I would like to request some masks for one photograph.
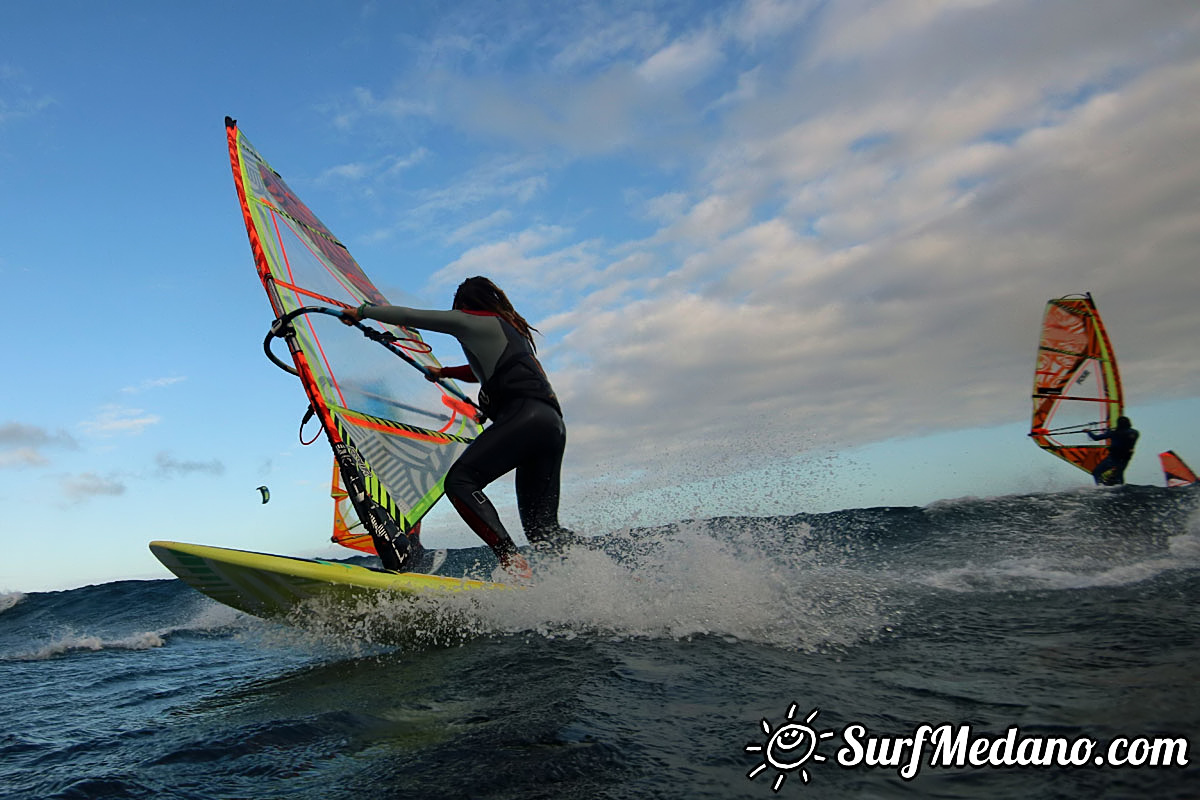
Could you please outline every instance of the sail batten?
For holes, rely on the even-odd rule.
[[[472,415],[462,413],[461,393],[449,382],[444,386],[427,381],[421,373],[439,365],[418,332],[398,326],[360,327],[379,343],[401,342],[401,348],[376,344],[328,313],[310,313],[356,307],[364,302],[387,304],[388,300],[370,280],[345,247],[296,195],[242,134],[234,120],[226,118],[231,165],[256,268],[280,329],[271,333],[285,339],[295,370],[268,353],[274,362],[297,375],[334,454],[333,541],[372,553],[372,532],[411,532],[442,494],[445,473],[481,429]]]
[[[1087,432],[1114,428],[1124,409],[1123,393],[1115,355],[1106,331],[1090,295],[1060,297],[1048,301],[1041,326],[1032,394],[1033,406],[1030,436],[1039,447],[1089,473],[1101,462],[1107,453],[1107,442],[1091,440]]]

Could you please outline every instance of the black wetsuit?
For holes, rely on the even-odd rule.
[[[464,311],[428,311],[386,306],[367,306],[361,316],[389,323],[446,333],[458,338],[469,363],[469,372],[463,367],[447,369],[450,377],[480,381],[480,406],[491,422],[469,446],[450,469],[444,482],[445,494],[462,518],[504,563],[517,549],[483,488],[514,469],[517,504],[524,532],[531,543],[559,544],[574,536],[558,523],[561,469],[567,434],[558,400],[529,342],[510,324],[496,314]]]
[[[1110,439],[1109,450],[1107,455],[1092,472],[1095,483],[1099,485],[1120,485],[1124,483],[1124,472],[1132,457],[1139,433],[1131,427],[1106,430],[1100,434],[1088,430],[1088,436],[1094,440]]]

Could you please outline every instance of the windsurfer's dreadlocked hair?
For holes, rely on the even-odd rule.
[[[458,287],[453,300],[452,308],[457,310],[484,311],[496,313],[515,328],[529,343],[532,349],[536,352],[536,346],[532,334],[538,330],[529,325],[525,319],[516,311],[504,292],[489,279],[481,275],[465,279]]]

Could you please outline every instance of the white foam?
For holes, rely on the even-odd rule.
[[[720,636],[790,648],[809,649],[852,643],[872,636],[890,624],[881,593],[874,584],[849,571],[817,567],[794,558],[782,564],[779,555],[719,540],[698,526],[684,526],[656,538],[650,546],[640,540],[642,554],[631,561],[615,559],[603,552],[580,547],[571,550],[564,559],[533,557],[534,581],[530,587],[500,591],[473,591],[426,600],[398,597],[377,598],[349,615],[334,611],[317,623],[332,632],[352,636],[386,635],[388,624],[404,629],[401,637],[446,645],[479,635],[529,633],[554,638],[572,638],[582,634],[608,636],[616,639],[653,638],[684,640],[699,636]]]
[[[204,602],[194,615],[179,625],[121,636],[110,636],[82,633],[69,629],[53,639],[31,651],[6,656],[12,660],[44,660],[78,652],[97,652],[107,650],[141,651],[163,647],[172,635],[182,632],[205,632],[218,631],[230,628],[245,620],[245,615],[231,608],[212,602]]]
[[[1193,567],[1200,563],[1200,536],[1193,534],[1180,534],[1170,539],[1168,553],[1155,555],[1138,560],[1113,564],[1102,568],[1083,568],[1074,564],[1069,566],[1036,557],[1008,559],[985,565],[971,563],[915,575],[916,582],[935,588],[958,592],[1045,590],[1064,590],[1127,586],[1137,584],[1174,570]]]
[[[64,633],[57,639],[31,652],[12,656],[12,660],[44,660],[79,651],[124,650],[146,650],[163,646],[165,642],[163,635],[157,632],[144,632],[114,639],[107,639],[99,636],[73,633]]]
[[[14,607],[26,599],[26,594],[19,592],[11,592],[7,593],[0,593],[0,614]]]
[[[1196,510],[1189,518],[1184,531],[1172,536],[1168,540],[1168,551],[1171,556],[1190,565],[1200,564],[1200,510]]]

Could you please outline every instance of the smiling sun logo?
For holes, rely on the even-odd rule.
[[[766,718],[761,721],[761,728],[768,738],[765,744],[750,744],[745,747],[745,752],[762,753],[764,758],[763,763],[756,765],[746,776],[752,780],[770,766],[778,770],[772,789],[778,793],[789,772],[797,770],[803,782],[808,784],[810,777],[803,765],[810,759],[817,762],[825,761],[826,757],[816,752],[820,740],[832,737],[835,731],[829,730],[818,733],[809,725],[818,715],[819,709],[814,708],[803,723],[793,722],[798,707],[794,702],[788,709],[786,721],[775,730]]]

